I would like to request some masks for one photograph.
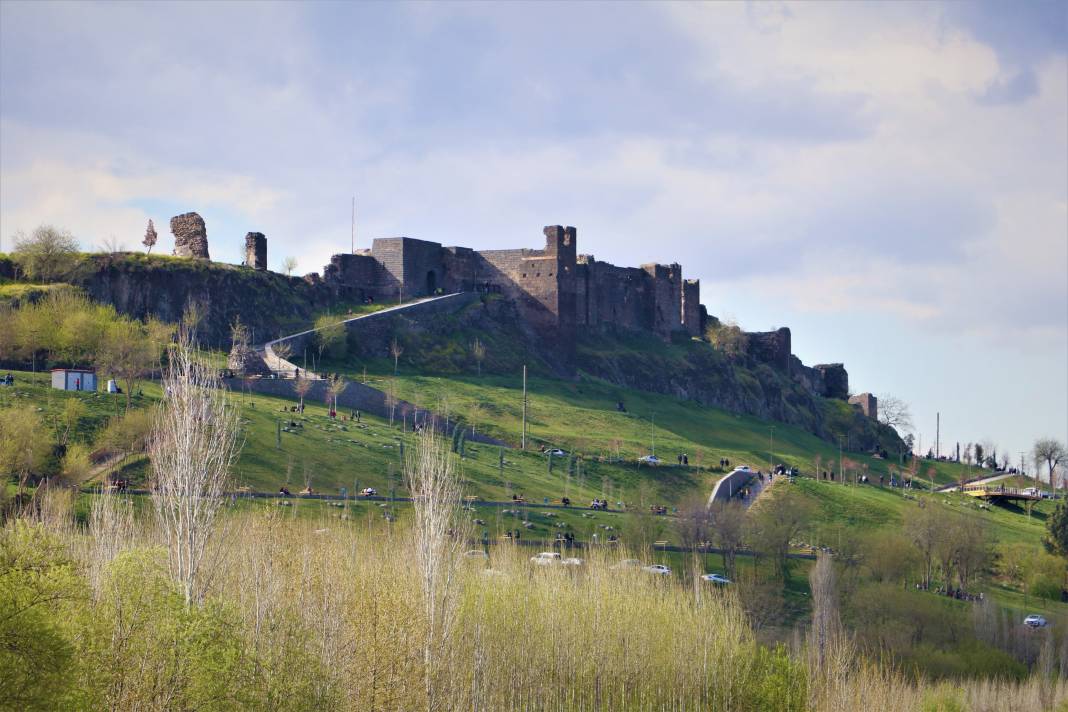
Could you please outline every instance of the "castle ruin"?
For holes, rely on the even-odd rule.
[[[210,260],[205,222],[202,217],[195,212],[189,212],[170,218],[170,228],[173,235],[175,244],[173,252],[174,256]]]
[[[245,265],[259,271],[263,271],[267,270],[267,243],[265,235],[259,232],[248,232],[245,238]]]

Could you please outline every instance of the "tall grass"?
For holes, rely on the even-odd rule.
[[[10,520],[0,534],[0,610],[36,591],[34,606],[0,621],[0,638],[19,641],[28,628],[55,647],[0,651],[0,669],[25,667],[32,688],[38,653],[66,661],[62,674],[41,677],[36,697],[20,687],[20,709],[289,710],[549,710],[1043,710],[1062,702],[1068,693],[1063,679],[1035,677],[1021,684],[990,680],[927,687],[876,663],[856,659],[834,666],[835,675],[810,674],[803,650],[796,655],[757,645],[734,593],[685,586],[631,569],[612,568],[625,553],[592,549],[582,567],[533,566],[528,548],[497,546],[490,559],[462,558],[455,568],[455,620],[449,635],[431,638],[440,646],[430,672],[424,648],[432,627],[414,533],[383,520],[356,525],[338,518],[307,521],[277,507],[225,515],[234,519],[219,574],[210,581],[203,603],[189,607],[170,576],[166,551],[150,520],[127,523],[124,512],[91,516],[90,520],[122,523],[83,530],[64,522],[55,505],[45,521]],[[119,529],[126,533],[122,546],[88,544]],[[93,570],[100,570],[99,596],[90,585]],[[0,677],[0,709],[10,703]],[[435,675],[432,691],[424,684],[428,673]]]

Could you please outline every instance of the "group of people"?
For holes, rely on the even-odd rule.
[[[688,454],[682,453],[677,456],[677,461],[679,465],[688,466]]]
[[[608,503],[606,499],[599,499],[595,498],[590,505],[590,509],[595,510],[608,510]]]
[[[720,458],[719,464],[720,468],[725,468],[723,469],[730,467],[730,463],[729,459],[724,458]]]
[[[0,380],[0,385],[9,386],[14,385],[14,376],[10,373],[6,373]]]
[[[667,507],[663,505],[650,505],[650,512],[657,515],[667,515]]]

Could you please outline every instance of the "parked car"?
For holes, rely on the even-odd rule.
[[[573,557],[562,559],[561,563],[565,566],[583,566],[583,561],[581,558]]]
[[[545,454],[549,456],[554,456],[559,457],[568,455],[567,453],[561,449],[557,448],[553,448],[545,450]]]
[[[731,584],[731,581],[722,575],[713,573],[709,573],[701,576],[702,580],[718,585],[727,585]]]
[[[561,562],[561,555],[556,552],[542,552],[530,558],[531,562],[537,565],[552,565]]]
[[[746,465],[740,465],[735,468],[736,471],[747,472],[751,472],[751,470],[750,466]]]
[[[484,550],[469,550],[464,553],[464,557],[468,558],[489,559],[488,555]]]
[[[642,570],[651,574],[667,576],[671,574],[671,569],[665,565],[659,564],[652,564],[654,565],[645,566]]]
[[[372,487],[368,487],[361,490],[360,495],[365,497],[372,496],[377,496],[377,490]]]
[[[647,455],[639,458],[638,461],[640,463],[654,465],[659,465],[660,461],[658,457],[654,455]]]
[[[1043,616],[1035,614],[1030,614],[1024,620],[1024,625],[1034,628],[1039,628],[1047,626],[1048,624],[1046,620]]]

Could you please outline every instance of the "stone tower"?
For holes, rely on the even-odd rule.
[[[175,240],[174,256],[210,260],[205,222],[202,217],[194,211],[170,218],[170,228]]]
[[[259,232],[248,232],[245,238],[245,264],[250,267],[259,271],[263,271],[267,269],[267,241],[265,235]]]

